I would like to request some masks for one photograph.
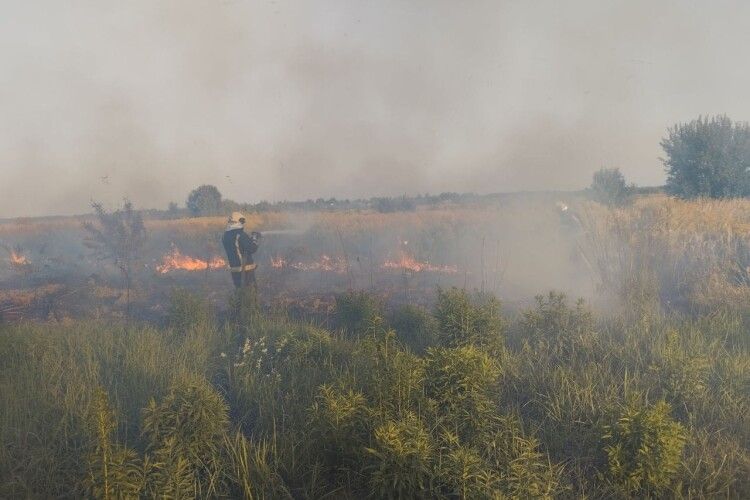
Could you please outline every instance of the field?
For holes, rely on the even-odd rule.
[[[659,196],[644,196],[625,208],[611,209],[578,197],[566,200],[567,211],[551,196],[531,195],[488,204],[391,213],[341,212],[253,214],[248,226],[267,232],[257,256],[259,293],[233,293],[218,244],[224,219],[146,220],[148,239],[134,274],[130,300],[125,299],[122,277],[112,263],[91,257],[78,217],[0,223],[0,240],[7,254],[0,285],[0,497],[193,498],[746,498],[750,497],[750,201],[681,201]]]

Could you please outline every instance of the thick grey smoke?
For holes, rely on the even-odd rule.
[[[750,70],[743,62],[750,38],[747,21],[750,8],[745,2],[457,1],[314,1],[179,0],[114,2],[5,2],[0,23],[0,176],[0,217],[85,212],[92,197],[113,205],[126,195],[139,206],[164,207],[172,200],[182,203],[188,191],[200,183],[216,184],[225,196],[242,201],[454,191],[486,192],[537,189],[576,189],[588,184],[592,172],[602,166],[620,167],[628,179],[643,185],[663,182],[658,142],[667,126],[702,114],[725,112],[737,119],[750,119]]]

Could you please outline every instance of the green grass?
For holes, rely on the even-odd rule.
[[[383,319],[365,296],[342,302],[340,331],[329,331],[281,317],[230,313],[221,325],[201,300],[181,292],[174,297],[169,327],[124,327],[102,322],[0,325],[0,497],[139,497],[352,498],[356,497],[431,498],[535,498],[558,497],[622,498],[633,496],[750,498],[750,356],[745,322],[727,311],[698,318],[647,316],[598,317],[586,307],[555,294],[539,298],[537,306],[515,318],[500,318],[496,301],[451,290],[442,293],[435,311],[397,311]]]

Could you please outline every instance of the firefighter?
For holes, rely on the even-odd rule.
[[[234,212],[229,219],[226,230],[222,238],[222,243],[227,254],[229,266],[233,282],[236,288],[239,288],[251,286],[256,289],[256,281],[254,272],[257,265],[253,262],[252,254],[256,252],[260,243],[261,235],[259,232],[252,232],[249,236],[244,230],[244,225],[246,221],[244,215],[238,212]]]

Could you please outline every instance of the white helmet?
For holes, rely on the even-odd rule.
[[[242,213],[238,212],[233,212],[230,217],[229,222],[230,223],[239,223],[244,224],[246,220],[244,215]]]

